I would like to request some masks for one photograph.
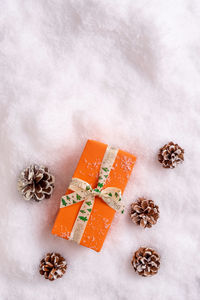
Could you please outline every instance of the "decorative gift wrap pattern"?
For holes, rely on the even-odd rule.
[[[106,236],[116,211],[123,213],[124,209],[122,195],[136,160],[135,156],[129,153],[110,147],[105,144],[96,141],[88,140],[72,179],[66,194],[62,197],[59,211],[53,228],[52,233],[61,237],[72,240],[82,245],[90,248],[96,251],[100,251],[103,245]]]

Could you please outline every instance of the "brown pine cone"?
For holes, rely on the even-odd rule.
[[[46,280],[47,279],[49,279],[51,281],[60,278],[65,274],[67,267],[66,261],[65,260],[60,254],[56,253],[47,253],[40,263],[39,270],[40,274],[44,276]]]
[[[157,273],[160,266],[160,257],[156,251],[151,248],[144,248],[140,247],[134,254],[132,260],[132,264],[135,271],[137,273],[142,276],[146,277],[154,275]]]
[[[139,198],[135,201],[137,202],[132,203],[131,208],[131,218],[134,223],[141,226],[141,227],[146,228],[146,227],[151,228],[157,221],[159,217],[159,208],[158,206],[154,204],[153,200],[148,200],[145,198]]]
[[[31,200],[40,201],[46,198],[46,199],[50,198],[54,188],[54,184],[55,180],[54,176],[50,174],[48,168],[43,166],[33,165],[31,165],[31,166],[22,171],[19,178],[18,183],[18,189],[21,193],[25,200]]]
[[[174,142],[169,142],[169,143],[164,145],[159,151],[158,158],[159,162],[162,163],[163,167],[166,168],[175,168],[176,166],[184,161],[184,149],[183,149],[177,144],[172,143]]]

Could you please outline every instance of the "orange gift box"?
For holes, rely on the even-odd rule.
[[[96,196],[93,208],[86,227],[80,242],[81,245],[92,249],[98,252],[101,250],[108,231],[110,227],[116,211],[105,203],[102,199]],[[74,178],[78,178],[83,180],[90,184],[92,188],[96,188],[98,181],[99,173],[104,155],[108,145],[92,140],[88,140],[82,154],[73,176]],[[118,150],[113,166],[103,188],[110,187],[116,187],[121,189],[122,195],[132,171],[136,158],[136,157],[131,154],[121,150]],[[69,239],[72,229],[82,204],[82,201],[69,206],[60,208],[52,230],[52,234],[62,237],[62,238]],[[72,191],[68,189],[66,195],[71,193]]]

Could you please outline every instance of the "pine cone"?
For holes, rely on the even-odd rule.
[[[132,264],[135,271],[137,273],[140,275],[145,277],[154,275],[157,273],[160,266],[160,257],[156,251],[151,248],[143,248],[141,247],[135,252],[132,260]]]
[[[132,203],[131,208],[131,218],[134,223],[141,226],[141,227],[146,228],[146,227],[151,228],[157,221],[159,217],[159,208],[157,205],[156,206],[152,200],[148,200],[144,198],[138,198],[136,202]]]
[[[51,281],[60,278],[65,274],[67,267],[66,261],[65,260],[60,254],[56,253],[47,253],[43,259],[41,260],[39,270],[40,274],[44,276],[46,278],[44,279],[48,279]]]
[[[22,171],[19,178],[18,183],[18,189],[21,193],[23,196],[25,200],[31,200],[40,201],[46,198],[46,199],[50,198],[54,188],[54,183],[55,179],[53,175],[50,174],[48,168],[43,166],[33,165],[31,165],[31,166]]]
[[[174,142],[169,142],[169,143],[164,145],[159,151],[158,158],[159,162],[162,163],[163,167],[166,168],[175,168],[176,166],[184,161],[184,149],[183,149],[177,144],[172,143]]]

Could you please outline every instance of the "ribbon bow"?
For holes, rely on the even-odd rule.
[[[112,147],[107,147],[101,166],[98,180],[97,187],[93,189],[90,184],[85,181],[78,178],[73,178],[68,188],[73,191],[71,194],[65,195],[61,198],[61,207],[66,207],[82,201],[83,203],[77,217],[75,222],[71,233],[69,239],[76,241],[78,243],[80,243],[82,237],[91,213],[93,208],[94,202],[96,196],[100,197],[106,204],[115,210],[122,213],[124,212],[124,205],[121,200],[121,189],[114,187],[109,187],[102,189],[106,181],[113,166],[118,150]]]

